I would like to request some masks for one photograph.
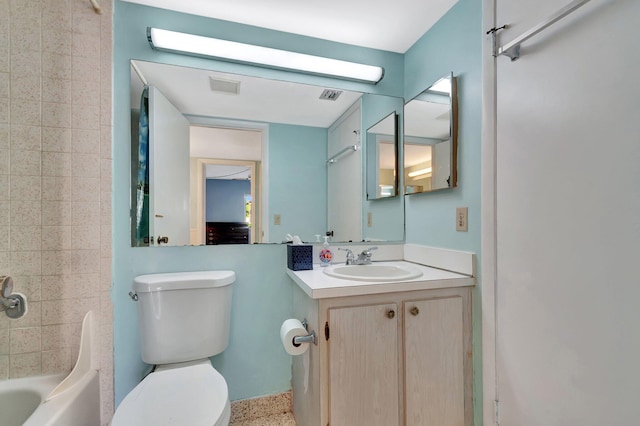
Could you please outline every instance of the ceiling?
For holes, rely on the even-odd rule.
[[[458,1],[456,0],[399,0],[391,1],[369,0],[324,0],[320,2],[312,0],[181,0],[124,0],[129,2],[271,29],[359,46],[400,53],[404,53]]]

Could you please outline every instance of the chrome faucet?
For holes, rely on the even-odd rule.
[[[371,259],[372,253],[370,252],[379,248],[377,247],[371,247],[364,250],[359,254],[357,258],[355,256],[352,250],[347,248],[340,248],[338,249],[347,252],[345,265],[364,265],[372,263]]]

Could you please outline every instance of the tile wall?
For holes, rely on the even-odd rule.
[[[12,275],[16,291],[26,295],[29,309],[25,318],[11,321],[0,311],[0,380],[69,371],[76,360],[82,319],[87,310],[94,310],[99,321],[103,425],[110,420],[113,409],[112,308],[109,291],[111,284],[111,112],[112,0],[98,0],[103,9],[103,15],[96,14],[88,0],[0,0],[0,275]]]

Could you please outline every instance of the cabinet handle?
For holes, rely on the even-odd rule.
[[[419,313],[419,309],[416,305],[409,310],[409,311],[413,316],[417,316]]]
[[[393,310],[389,310],[386,312],[386,316],[390,319],[393,319],[395,316],[395,311]]]

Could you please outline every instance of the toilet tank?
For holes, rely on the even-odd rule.
[[[138,318],[142,360],[149,364],[164,364],[188,361],[209,357],[224,351],[228,344],[230,325],[230,316],[232,293],[232,284],[235,280],[235,273],[231,271],[200,271],[141,275],[134,279],[133,290],[137,297]]]

